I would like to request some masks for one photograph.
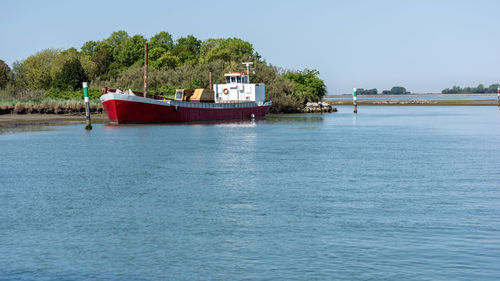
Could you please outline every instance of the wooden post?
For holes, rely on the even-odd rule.
[[[86,120],[86,124],[85,129],[87,130],[91,130],[92,128],[90,114],[90,110],[88,92],[88,84],[87,82],[83,82],[84,100],[85,104]]]
[[[144,49],[145,53],[144,58],[144,87],[143,96],[146,97],[147,97],[147,80],[148,62],[148,44],[146,41]]]
[[[210,83],[209,87],[210,85],[210,90],[213,90],[213,84],[212,75],[212,71],[209,71],[209,85]]]
[[[353,101],[354,109],[354,113],[357,113],[357,99],[356,88],[354,88],[353,91]]]

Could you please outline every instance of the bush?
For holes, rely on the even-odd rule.
[[[54,83],[55,87],[61,90],[70,90],[74,91],[82,88],[82,82],[87,81],[88,78],[79,60],[76,58],[65,63],[62,68],[61,72],[56,74]]]
[[[305,100],[305,102],[310,101],[315,102],[321,100],[326,93],[326,86],[322,80],[318,78],[319,71],[312,69],[314,70],[304,69],[306,70],[295,72],[289,72],[285,74],[285,78],[294,82],[295,82],[295,88],[294,95]]]

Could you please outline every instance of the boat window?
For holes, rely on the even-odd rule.
[[[226,78],[226,83],[230,83],[230,77],[228,76],[224,77]]]
[[[234,75],[232,78],[231,76],[231,82],[234,82],[232,83],[236,82],[235,79]]]
[[[246,84],[247,82],[248,84],[248,76],[243,76],[242,78],[242,82]]]
[[[175,99],[178,100],[182,100],[182,91],[178,91],[177,90]]]
[[[237,78],[237,83],[241,83],[241,77],[239,76],[235,77]]]

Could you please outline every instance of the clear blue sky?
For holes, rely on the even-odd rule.
[[[125,30],[131,35],[140,34],[149,37],[161,31],[168,31],[176,38],[190,34],[202,40],[209,38],[236,37],[250,42],[267,62],[289,69],[315,68],[319,70],[331,94],[351,92],[353,87],[364,88],[376,88],[381,91],[396,85],[405,86],[411,93],[438,92],[453,85],[476,86],[481,82],[487,86],[500,81],[500,1],[473,0],[467,1],[428,0],[412,1],[384,0],[368,1],[275,1],[271,0],[235,1],[127,1],[68,1],[8,1],[1,2],[0,31],[0,57],[10,65],[17,60],[21,60],[45,48],[80,48],[85,41],[105,39],[114,31]]]

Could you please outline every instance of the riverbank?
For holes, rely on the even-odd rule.
[[[49,126],[68,125],[81,124],[85,124],[85,115],[76,115],[54,114],[5,114],[0,116],[0,133],[7,130],[20,128],[24,129],[28,129],[32,127]],[[106,114],[93,114],[91,117],[93,123],[106,123],[108,120]]]

